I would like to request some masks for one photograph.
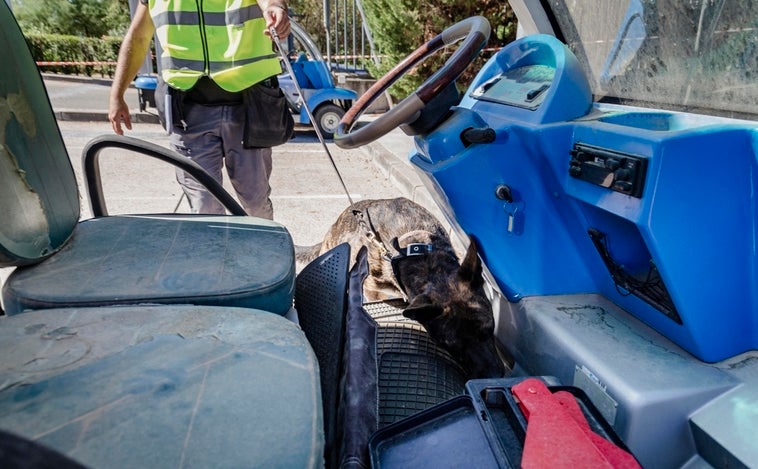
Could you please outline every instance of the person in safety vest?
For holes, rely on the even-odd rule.
[[[129,109],[124,99],[124,93],[136,75],[148,51],[152,38],[156,36],[160,72],[156,94],[156,105],[162,122],[170,134],[169,141],[172,149],[192,159],[221,183],[223,165],[243,207],[249,215],[273,219],[269,180],[272,168],[271,148],[247,148],[243,143],[246,121],[243,97],[245,91],[255,85],[278,88],[276,77],[282,70],[270,37],[270,28],[274,27],[279,38],[286,38],[291,30],[285,0],[144,0],[140,0],[120,49],[109,101],[109,119],[116,134],[123,135],[122,123],[128,130],[132,128]],[[193,213],[224,214],[224,207],[195,180],[181,170],[177,170],[177,179],[186,194]]]

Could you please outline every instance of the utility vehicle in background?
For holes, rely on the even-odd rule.
[[[307,125],[313,125],[307,111],[303,106],[303,99],[311,112],[314,120],[324,138],[328,139],[332,138],[338,124],[347,110],[357,98],[356,91],[335,85],[334,77],[329,66],[321,54],[318,47],[306,31],[295,21],[291,20],[291,34],[288,41],[290,62],[298,84],[303,95],[301,97],[288,72],[279,76],[279,83],[286,96],[289,106],[295,117],[296,124]]]

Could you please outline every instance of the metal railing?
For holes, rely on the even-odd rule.
[[[365,13],[361,0],[324,0],[323,18],[327,36],[325,56],[333,71],[338,72],[351,73],[360,75],[366,73],[366,61],[372,61],[378,64],[379,56],[375,47],[370,29],[365,20]]]

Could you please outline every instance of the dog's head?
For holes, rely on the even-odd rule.
[[[415,297],[404,311],[404,315],[421,323],[433,339],[454,356],[467,370],[473,378],[486,378],[501,377],[505,375],[505,368],[498,354],[494,336],[494,320],[491,304],[484,292],[484,285],[481,262],[478,256],[476,242],[472,239],[463,262],[455,276],[450,278],[448,288],[440,289],[429,289],[424,293]]]

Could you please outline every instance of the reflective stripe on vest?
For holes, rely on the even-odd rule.
[[[264,35],[265,21],[256,0],[149,0],[149,9],[162,50],[159,65],[163,79],[172,87],[182,90],[189,90],[201,76],[207,75],[222,88],[231,92],[240,91],[271,76],[282,73],[278,55],[273,52],[271,40]]]

